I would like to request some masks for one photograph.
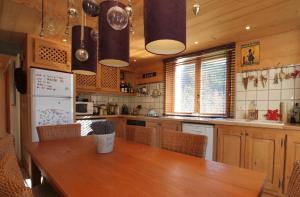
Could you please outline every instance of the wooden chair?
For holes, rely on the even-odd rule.
[[[37,129],[38,136],[40,141],[45,141],[63,139],[75,137],[80,137],[81,135],[81,125],[79,124],[66,124],[64,125],[60,125],[42,126],[38,126]]]
[[[186,154],[203,158],[205,158],[206,147],[207,143],[207,138],[206,136],[183,133],[182,132],[165,129],[164,128],[161,132],[161,147],[164,149]]]
[[[151,128],[135,126],[127,126],[126,129],[126,139],[129,140],[139,143],[149,145],[155,145],[155,133],[156,129],[155,128]]]
[[[294,167],[289,181],[288,186],[286,197],[293,197],[300,196],[300,160],[299,160],[294,163]]]

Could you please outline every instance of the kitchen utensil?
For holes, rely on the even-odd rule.
[[[262,71],[261,74],[261,76],[260,77],[263,89],[264,88],[265,88],[267,84],[268,79],[267,76],[264,75]]]
[[[274,82],[274,84],[278,84],[279,82],[279,74],[277,73],[275,73],[274,78],[273,84]]]
[[[127,105],[125,103],[122,107],[122,108],[121,112],[122,110],[121,114],[124,115],[128,115],[129,114],[129,110]]]
[[[82,12],[82,17],[81,30],[80,47],[82,48],[77,49],[75,53],[75,55],[76,59],[82,62],[83,62],[87,61],[89,57],[89,53],[88,52],[85,48],[84,41],[84,16]]]

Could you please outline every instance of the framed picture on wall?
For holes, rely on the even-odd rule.
[[[241,45],[241,62],[241,66],[247,66],[256,65],[260,64],[260,42],[252,42],[250,43],[249,43]]]

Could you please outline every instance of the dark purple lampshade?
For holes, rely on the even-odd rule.
[[[85,26],[84,29],[84,49],[88,51],[89,57],[87,61],[82,62],[78,60],[75,56],[76,50],[80,48],[81,48],[81,25],[77,25],[72,27],[72,71],[77,74],[94,75],[96,74],[97,66],[97,44],[91,36],[91,34],[92,28]]]
[[[145,49],[151,53],[155,54],[164,55],[168,55],[180,53],[186,49],[186,0],[144,0],[144,23],[145,45]]]
[[[119,2],[115,1],[103,1],[100,5],[100,12],[98,21],[99,33],[100,37],[99,38],[98,59],[100,64],[116,67],[123,67],[129,65],[129,24],[125,29],[121,30],[115,30],[108,24],[107,19],[107,13],[110,8],[117,5],[125,9],[125,5]]]

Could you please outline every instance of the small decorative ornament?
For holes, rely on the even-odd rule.
[[[262,72],[260,78],[261,79],[262,87],[265,88],[267,84],[267,80],[268,82],[267,76],[264,76]]]
[[[249,81],[248,75],[246,72],[246,76],[244,76],[242,80],[243,84],[245,90],[247,90],[248,84],[248,79]]]
[[[110,8],[107,13],[107,21],[110,26],[115,30],[119,30],[118,31],[122,30],[126,28],[128,24],[128,15],[126,11],[122,8],[119,6],[114,6]]]
[[[279,82],[279,74],[277,72],[274,76],[274,81],[273,82],[274,84],[278,84]]]
[[[254,87],[258,87],[258,78],[256,76],[254,79]]]
[[[82,5],[82,7],[84,11],[88,16],[95,17],[99,15],[100,9],[99,5],[96,0],[83,0]]]
[[[281,82],[285,79],[286,75],[283,71],[282,67],[281,70],[279,74],[279,78]]]
[[[270,110],[270,109],[266,112],[268,113],[263,116],[265,116],[267,120],[271,120],[276,121],[280,120],[281,116],[281,115],[278,109],[274,110]]]
[[[300,71],[296,70],[292,73],[291,72],[291,77],[295,79],[298,75],[299,75]]]

